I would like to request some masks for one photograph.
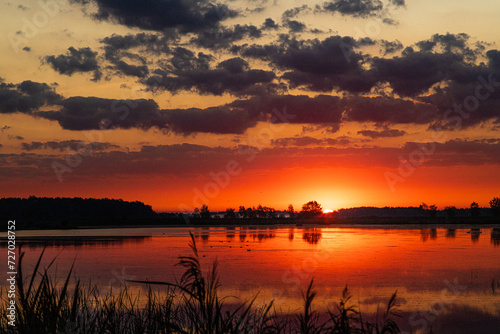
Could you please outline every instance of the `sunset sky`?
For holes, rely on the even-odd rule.
[[[143,201],[158,211],[190,211],[204,203],[212,210],[223,210],[229,207],[266,205],[281,210],[292,204],[297,208],[309,200],[317,200],[326,210],[362,206],[417,206],[421,203],[468,207],[473,200],[486,207],[490,199],[500,194],[500,34],[498,27],[500,2],[495,0],[225,0],[214,2],[203,0],[20,0],[0,3],[0,197],[24,197],[28,196],[118,198]]]

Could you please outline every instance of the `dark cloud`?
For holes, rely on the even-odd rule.
[[[376,45],[377,43],[377,41],[372,39],[369,37],[364,37],[355,41],[355,46],[358,47],[369,46]]]
[[[206,28],[214,27],[221,21],[227,18],[234,17],[238,14],[223,4],[216,4],[207,0],[146,0],[142,1],[130,0],[75,0],[75,2],[83,4],[93,3],[97,6],[98,10],[93,16],[100,20],[104,20],[113,21],[123,25],[149,30],[163,31],[170,28],[176,28],[183,32],[199,31]]]
[[[177,133],[186,134],[196,133],[200,132],[211,133],[225,134],[229,133],[240,134],[245,132],[245,130],[256,125],[258,115],[253,115],[245,110],[234,109],[227,107],[215,107],[203,109],[197,109],[195,108],[183,110],[166,110],[161,113],[165,116],[167,129]]]
[[[385,4],[379,0],[332,0],[323,3],[322,7],[317,7],[329,12],[335,12],[345,16],[349,16],[365,18],[370,17],[381,17],[385,15],[388,7],[390,6],[399,7],[405,6],[405,0],[390,0]],[[385,17],[384,19],[385,23],[395,23],[392,19]]]
[[[60,55],[56,56],[52,55],[46,56],[44,59],[54,70],[62,74],[70,76],[77,72],[93,72],[93,80],[96,81],[100,79],[102,74],[97,60],[97,52],[94,52],[88,47],[77,49],[70,47],[65,55]]]
[[[65,129],[72,130],[85,130],[109,128],[138,128],[146,130],[152,128],[173,132],[186,135],[196,133],[213,133],[224,134],[229,133],[240,134],[253,127],[260,121],[275,123],[305,123],[326,125],[331,127],[333,132],[338,131],[342,116],[342,110],[339,97],[320,95],[313,98],[306,96],[278,95],[265,95],[254,97],[247,100],[236,100],[226,105],[201,109],[197,108],[181,109],[167,109],[161,110],[153,100],[121,100],[105,99],[94,97],[73,97],[63,100],[57,103],[63,107],[57,111],[38,111],[37,116],[56,121]],[[233,63],[226,63],[225,67],[238,66]]]
[[[213,56],[200,52],[196,55],[195,53],[188,49],[182,47],[178,47],[173,50],[172,55],[173,55],[170,61],[172,67],[170,68],[174,71],[191,70],[208,70],[210,67],[210,63],[214,58]]]
[[[284,138],[274,139],[271,141],[271,145],[277,147],[292,147],[315,146],[332,146],[339,145],[344,146],[350,144],[351,142],[349,139],[341,137],[337,138],[338,139],[332,138],[327,138],[323,139],[315,138],[307,136],[299,137]]]
[[[51,120],[58,121],[62,128],[70,130],[84,130],[114,128],[138,128],[146,130],[154,127],[162,130],[185,134],[189,134],[201,132],[225,134],[223,133],[243,133],[246,129],[255,125],[259,116],[258,112],[253,114],[245,110],[224,106],[201,109],[192,108],[188,109],[174,109],[160,110],[154,100],[121,100],[105,99],[94,97],[72,97],[60,102],[62,106],[60,111],[38,112],[38,116]],[[56,144],[49,142],[25,147],[25,149],[50,148],[60,148]],[[64,141],[62,145],[72,144]]]
[[[486,71],[499,72],[500,60],[496,50],[487,51],[488,66],[471,61],[482,53],[482,46],[472,45],[467,34],[434,35],[431,39],[417,43],[417,51],[411,47],[405,48],[398,57],[374,57],[359,51],[366,46],[380,45],[382,54],[386,55],[403,49],[402,43],[398,41],[374,40],[370,38],[357,39],[347,36],[331,36],[323,40],[314,39],[304,40],[282,34],[275,43],[264,45],[245,45],[233,50],[246,58],[254,58],[266,61],[284,73],[281,77],[288,83],[290,89],[299,88],[319,92],[329,92],[333,90],[355,93],[366,93],[388,84],[394,93],[403,97],[417,97],[423,94],[429,94],[429,90],[436,88],[438,84],[442,86],[477,82],[478,75],[484,75]]]
[[[454,72],[449,74],[450,79],[445,87],[436,89],[433,93],[419,98],[423,101],[435,105],[440,111],[442,117],[430,126],[431,129],[446,129],[451,130],[474,126],[486,121],[493,120],[496,124],[500,123],[500,65],[499,60],[500,53],[496,50],[490,50],[486,54],[488,60],[487,64],[460,66]]]
[[[264,11],[265,11],[266,8],[264,7],[259,7],[253,8],[251,9],[247,7],[245,10],[246,12],[251,13],[260,13]]]
[[[66,140],[64,141],[54,141],[40,142],[22,143],[22,150],[29,151],[44,149],[60,150],[61,152],[86,150],[91,151],[103,151],[113,149],[119,149],[120,146],[109,143],[96,142],[92,142],[77,140]]]
[[[27,46],[25,46],[25,48],[24,46],[22,50],[26,52],[30,52],[31,50],[31,48]]]
[[[324,11],[332,13],[337,13],[343,16],[350,16],[358,18],[365,18],[376,17],[381,18],[383,23],[394,25],[398,22],[387,16],[388,8],[391,7],[400,7],[405,6],[405,0],[390,0],[385,3],[380,0],[331,0],[325,2],[321,5],[316,5],[316,11]]]
[[[287,80],[292,88],[301,87],[314,91],[328,92],[335,88],[356,92],[369,91],[374,83],[362,67],[363,55],[353,49],[357,47],[357,41],[350,37],[332,36],[321,41],[317,39],[311,40],[300,40],[284,37],[276,44],[247,46],[241,50],[241,54],[246,57],[252,57],[270,61],[274,65],[283,71],[290,70],[283,75],[283,79]]]
[[[289,9],[284,12],[283,11],[282,18],[284,20],[294,18],[298,16],[300,14],[307,13],[311,11],[311,9],[308,5],[304,5],[300,7],[295,7],[291,9]]]
[[[446,35],[437,34],[433,35],[430,39],[417,42],[416,45],[422,52],[427,52],[438,51],[446,53],[454,53],[462,56],[469,61],[473,61],[476,59],[477,55],[484,51],[484,47],[480,43],[475,45],[474,47],[471,47],[469,42],[470,36],[464,33],[454,34],[447,33]]]
[[[28,113],[43,106],[54,104],[63,97],[56,93],[54,89],[48,85],[44,83],[33,82],[28,80],[16,85],[0,82],[0,113],[12,113],[17,112]]]
[[[305,31],[306,27],[307,26],[303,23],[296,20],[287,20],[283,22],[285,26],[288,27],[289,31],[293,33],[297,33]]]
[[[491,69],[493,71],[498,72],[496,73],[500,72],[500,51],[496,50],[490,50],[486,52],[486,55],[488,59],[489,66]]]
[[[203,30],[197,33],[197,36],[191,39],[191,43],[203,48],[214,49],[229,48],[234,42],[246,39],[258,38],[262,36],[262,31],[254,25],[238,25],[228,28],[221,26]]]
[[[356,133],[374,139],[390,137],[398,137],[403,136],[407,133],[406,132],[402,130],[392,129],[387,129],[379,131],[371,130],[361,130]]]
[[[264,115],[274,123],[308,123],[319,124],[340,123],[342,116],[342,109],[339,97],[323,95],[319,95],[313,98],[303,95],[293,96],[295,95],[277,95],[275,96],[264,96],[254,97],[247,100],[238,100],[229,104],[229,106],[245,110],[252,115]],[[278,113],[282,115],[290,115],[285,118],[276,116]]]
[[[274,95],[285,94],[288,90],[288,86],[284,83],[277,83],[272,82],[268,83],[261,83],[250,86],[243,90],[238,92],[234,92],[233,94],[238,97],[260,96],[269,95]]]
[[[257,84],[263,84],[272,82],[275,78],[275,74],[271,71],[250,69],[248,63],[241,58],[233,58],[220,62],[215,69],[209,69],[197,66],[201,61],[194,62],[190,60],[187,63],[188,66],[195,65],[197,68],[190,68],[184,65],[184,68],[175,68],[170,71],[160,70],[155,71],[154,75],[148,78],[145,82],[147,86],[166,90],[172,92],[176,92],[182,90],[195,90],[201,94],[206,94],[221,95],[225,93],[239,93]],[[200,53],[196,59],[200,60]]]
[[[118,60],[114,62],[115,66],[114,69],[120,73],[123,73],[124,75],[133,76],[140,78],[144,78],[149,74],[149,70],[147,66],[145,65],[135,65],[129,64],[122,60]]]
[[[135,34],[121,35],[114,34],[104,38],[100,42],[104,45],[105,55],[106,59],[114,59],[123,56],[125,51],[128,51],[132,49],[137,49],[142,53],[146,52],[160,55],[163,54],[167,54],[170,52],[170,48],[169,44],[175,40],[175,36],[164,34],[154,34],[139,33]]]
[[[330,0],[316,6],[316,12],[320,12],[320,11],[332,13],[337,13],[343,16],[349,16],[357,18],[374,18],[374,17],[382,19],[382,22],[387,24],[394,25],[398,23],[397,21],[388,16],[389,9],[397,7],[405,7],[405,0],[389,0],[384,2],[380,0]]]
[[[263,31],[264,30],[271,29],[278,29],[279,27],[279,26],[275,21],[270,18],[266,18],[262,26]]]
[[[130,128],[137,128],[148,129],[154,126],[163,127],[164,121],[158,111],[158,105],[152,100],[120,100],[106,99],[94,97],[71,97],[58,103],[63,107],[58,111],[41,111],[36,114],[39,116],[51,120],[58,121],[62,128],[72,130],[77,130],[100,129],[109,127]]]
[[[306,136],[301,137],[285,138],[274,139],[270,142],[274,146],[284,147],[293,146],[318,146],[323,144],[324,140],[307,136]]]
[[[396,6],[405,6],[405,0],[391,0],[391,3]]]
[[[381,40],[380,42],[381,48],[381,52],[384,56],[390,54],[397,52],[403,49],[403,45],[399,40],[393,41]]]
[[[440,111],[441,117],[430,125],[430,129],[435,130],[443,129],[448,130],[460,129],[478,125],[484,122],[491,120],[496,124],[500,124],[500,75],[490,75],[479,76],[483,79],[484,86],[479,80],[474,83],[463,84],[452,82],[445,89],[440,89],[434,94],[422,98],[422,100],[435,105]],[[488,87],[492,89],[492,92],[488,91]],[[484,99],[477,98],[488,96]]]
[[[416,51],[411,47],[405,48],[400,56],[389,58],[374,57],[370,60],[371,68],[369,72],[376,82],[382,83],[387,81],[395,92],[402,96],[415,96],[427,92],[433,85],[444,82],[458,83],[475,82],[479,73],[484,72],[484,66],[473,62],[482,51],[484,46],[480,45],[471,46],[468,34],[449,34],[443,35],[435,34],[428,40],[420,41],[416,45],[420,51]],[[401,45],[382,41],[382,46],[386,52],[393,48],[402,49]]]
[[[426,103],[421,103],[408,100],[399,99],[388,97],[366,97],[356,96],[345,99],[343,102],[346,112],[346,121],[369,122],[379,123],[402,124],[412,123],[419,124],[427,124],[442,117],[441,113],[434,105]]]
[[[357,17],[362,17],[364,18],[379,15],[382,11],[384,7],[382,2],[379,0],[335,0],[323,3],[322,9],[329,12],[336,12],[342,15]]]
[[[449,78],[449,74],[454,72],[458,67],[462,65],[462,57],[458,55],[450,53],[409,52],[400,57],[396,57],[388,59],[376,57],[372,59],[372,74],[378,82],[388,82],[396,93],[403,96],[414,96],[422,93],[426,91],[435,84]]]
[[[135,34],[121,35],[114,34],[99,41],[103,44],[105,58],[113,65],[107,68],[114,70],[116,74],[131,76],[139,78],[145,78],[149,73],[149,69],[147,65],[147,55],[166,55],[170,54],[170,45],[176,38],[175,36],[166,34],[154,34],[139,33]]]

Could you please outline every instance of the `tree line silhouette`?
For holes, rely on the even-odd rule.
[[[418,207],[360,207],[345,209],[341,209],[327,214],[327,216],[340,218],[357,217],[431,217],[429,218],[444,217],[450,219],[457,217],[468,217],[491,216],[500,217],[500,197],[495,197],[489,202],[490,208],[481,208],[477,202],[472,202],[469,208],[463,209],[458,209],[454,206],[445,206],[443,210],[439,210],[435,204],[429,205],[423,203]],[[211,219],[215,214],[220,218],[228,219],[243,218],[259,219],[280,218],[297,218],[301,219],[316,218],[323,215],[323,207],[316,201],[310,201],[302,205],[302,211],[295,211],[291,203],[285,211],[278,211],[271,207],[260,205],[246,208],[240,205],[238,211],[233,208],[227,208],[221,218],[218,212],[212,213],[206,204],[202,205],[201,209],[195,208],[193,215],[193,219]]]
[[[227,208],[223,214],[223,218],[228,219],[242,218],[255,219],[295,218],[314,218],[320,216],[323,212],[322,206],[316,201],[310,201],[302,205],[302,210],[298,212],[295,211],[293,206],[291,203],[284,212],[280,212],[271,207],[263,206],[260,203],[256,208],[255,206],[246,208],[244,206],[240,206],[237,212],[235,208]],[[212,214],[207,205],[203,204],[200,209],[195,207],[192,217],[195,219],[212,219]]]
[[[0,216],[10,220],[16,220],[24,226],[41,227],[49,225],[52,227],[73,227],[75,220],[83,220],[88,221],[90,226],[92,220],[107,220],[106,225],[114,225],[114,222],[121,222],[125,220],[147,218],[153,218],[158,215],[150,206],[138,201],[130,202],[119,199],[69,198],[52,198],[31,196],[28,198],[0,198]]]
[[[21,228],[73,228],[79,226],[99,226],[150,225],[165,225],[206,224],[246,222],[252,221],[261,224],[294,220],[301,221],[315,221],[319,218],[335,219],[354,218],[409,218],[413,217],[428,218],[429,222],[445,219],[450,222],[458,222],[461,218],[480,219],[489,219],[488,222],[498,222],[486,217],[500,217],[500,197],[494,197],[489,203],[489,208],[480,207],[477,202],[472,202],[469,208],[463,209],[458,209],[454,206],[447,206],[442,210],[438,210],[436,205],[428,205],[423,203],[418,207],[360,207],[340,210],[325,214],[321,205],[316,201],[310,201],[302,205],[301,210],[296,211],[291,203],[285,211],[280,211],[275,208],[261,205],[249,207],[228,208],[223,212],[211,212],[207,204],[203,204],[200,208],[196,208],[192,214],[180,213],[157,213],[150,206],[138,201],[130,202],[119,199],[69,198],[52,198],[32,196],[28,198],[0,198],[0,215],[10,220],[17,220],[22,224]],[[472,220],[464,222],[475,222]]]

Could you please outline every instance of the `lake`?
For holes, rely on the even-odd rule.
[[[499,333],[500,323],[500,228],[421,228],[414,226],[388,228],[366,227],[279,227],[213,227],[137,228],[41,231],[17,231],[18,244],[26,240],[22,248],[25,253],[26,273],[32,268],[42,250],[43,238],[49,239],[43,263],[47,264],[57,255],[56,265],[52,271],[61,280],[75,261],[75,276],[87,284],[91,280],[104,292],[126,283],[126,280],[144,280],[173,282],[182,275],[182,268],[175,266],[179,255],[192,255],[189,248],[190,232],[194,235],[203,267],[208,271],[213,261],[217,259],[221,284],[220,295],[232,297],[227,301],[249,301],[258,293],[256,306],[274,300],[277,308],[284,313],[294,312],[302,307],[302,295],[313,278],[317,296],[313,307],[320,311],[333,309],[341,296],[342,290],[347,285],[363,314],[383,313],[383,308],[396,290],[401,318],[398,322],[414,333],[425,333],[432,327],[433,333]],[[133,289],[142,289],[141,285],[132,284]]]

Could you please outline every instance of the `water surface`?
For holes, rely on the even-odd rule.
[[[46,231],[18,231],[18,240],[48,237],[51,241],[46,249],[45,264],[57,255],[55,271],[61,279],[75,260],[75,275],[85,283],[91,281],[105,291],[123,284],[129,279],[173,282],[182,275],[182,269],[175,266],[179,255],[190,255],[189,243],[191,231],[195,237],[203,266],[208,271],[213,261],[217,258],[221,283],[221,295],[233,296],[242,300],[250,300],[258,293],[257,304],[267,303],[274,299],[277,308],[283,312],[294,312],[302,307],[302,292],[313,278],[318,295],[315,305],[317,310],[333,309],[346,284],[364,314],[374,313],[385,304],[393,293],[397,291],[402,323],[414,332],[424,331],[430,328],[439,333],[497,333],[500,326],[500,229],[488,228],[479,229],[413,228],[338,228],[274,227],[194,228],[152,228]],[[40,253],[43,240],[30,240],[23,246],[27,266],[32,267]]]

